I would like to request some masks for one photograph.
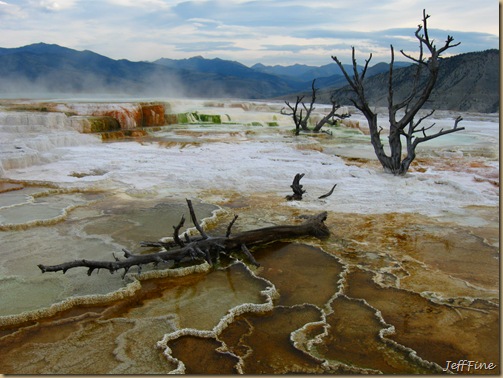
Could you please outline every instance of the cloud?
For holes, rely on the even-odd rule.
[[[214,51],[242,51],[246,49],[236,46],[230,42],[219,42],[217,41],[213,42],[209,42],[190,42],[182,44],[177,44],[176,49],[181,51],[188,52],[196,53]]]
[[[24,17],[24,13],[21,6],[16,5],[12,4],[9,2],[4,1],[0,1],[0,19],[10,17],[8,18],[20,17]]]
[[[75,6],[76,0],[42,0],[38,1],[38,6],[43,10],[53,12],[61,11],[67,9],[71,8]]]
[[[421,21],[423,8],[432,14],[429,20],[430,31],[440,43],[449,33],[462,43],[452,52],[457,53],[498,48],[499,20],[498,15],[499,3],[495,0],[480,0],[477,4],[448,0],[440,2],[436,0],[353,0],[349,3],[341,0],[104,0],[97,1],[79,0],[0,0],[0,47],[14,47],[42,41],[77,49],[88,49],[115,59],[154,60],[164,57],[178,59],[198,55],[234,60],[250,65],[258,62],[274,64],[306,63],[320,65],[330,62],[330,55],[339,54],[342,61],[349,62],[352,45],[362,54],[373,53],[375,60],[389,60],[389,46],[410,51],[418,49],[413,31]]]
[[[154,9],[158,8],[161,9],[165,8],[169,8],[169,2],[161,0],[103,0],[110,4],[116,6],[128,7],[145,8]]]

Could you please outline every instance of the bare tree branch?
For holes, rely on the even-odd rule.
[[[459,128],[458,123],[464,119],[460,116],[458,116],[455,120],[455,122],[453,128],[447,130],[443,130],[443,129],[436,133],[435,134],[427,135],[423,132],[424,136],[420,138],[418,137],[414,138],[413,146],[417,146],[420,143],[422,143],[435,138],[455,132],[460,131],[466,129],[463,127]]]
[[[313,110],[315,109],[314,106],[316,100],[316,96],[317,88],[315,88],[315,83],[316,79],[313,79],[311,87],[312,89],[312,95],[310,104],[308,109],[304,103],[302,103],[303,106],[306,111],[306,113],[302,120],[302,127],[305,131],[307,128],[307,124]]]
[[[61,271],[65,273],[70,269],[81,267],[87,268],[87,274],[91,275],[94,270],[106,269],[112,273],[124,269],[123,278],[133,266],[137,266],[140,274],[142,266],[149,264],[191,262],[206,260],[209,264],[213,264],[212,253],[217,259],[220,253],[229,254],[233,252],[239,252],[244,253],[251,263],[257,266],[259,265],[250,252],[248,246],[273,242],[277,240],[307,236],[322,238],[329,236],[330,232],[324,222],[327,217],[327,212],[323,212],[315,216],[306,217],[307,220],[300,224],[296,225],[275,226],[246,231],[230,236],[230,230],[237,217],[236,215],[228,227],[226,236],[217,236],[211,237],[204,233],[204,236],[192,239],[186,234],[187,243],[184,247],[147,254],[134,254],[127,250],[123,249],[125,259],[119,260],[113,253],[114,261],[99,261],[83,259],[71,261],[55,265],[49,265],[39,264],[38,266],[42,273]],[[191,201],[186,200],[193,220],[197,220]],[[157,242],[144,242],[144,245],[152,246]],[[166,249],[166,243],[159,245]],[[203,230],[199,224],[196,229]]]
[[[426,133],[432,126],[425,128],[419,128],[420,123],[427,117],[422,118],[415,124],[414,119],[418,113],[429,99],[438,77],[440,62],[440,55],[447,50],[458,45],[453,43],[454,38],[449,36],[442,47],[438,51],[428,32],[428,20],[430,16],[423,10],[422,24],[418,25],[415,35],[419,43],[419,57],[414,57],[401,50],[402,55],[416,63],[416,68],[411,91],[404,99],[395,104],[394,95],[394,49],[391,45],[391,60],[388,79],[388,109],[389,131],[388,142],[390,153],[385,150],[381,140],[382,127],[377,125],[377,116],[370,107],[367,100],[363,81],[372,55],[365,61],[365,65],[361,73],[359,73],[355,55],[355,50],[352,46],[352,59],[353,77],[349,76],[344,67],[336,56],[331,57],[339,66],[356,97],[350,99],[354,106],[360,110],[367,119],[371,141],[376,155],[385,171],[398,175],[404,175],[415,157],[415,149],[418,144],[434,138],[465,129],[457,127],[458,120],[453,129],[440,131],[430,135]],[[403,158],[402,149],[402,137],[405,137],[407,148],[407,155]],[[397,114],[400,109],[404,109],[404,113],[398,119]],[[414,135],[420,132],[424,135],[420,139]]]
[[[203,239],[208,239],[208,235],[206,234],[201,226],[198,221],[193,208],[191,201],[188,199],[187,198],[187,202],[189,209],[190,215],[193,223],[197,230],[199,232]]]
[[[320,196],[320,197],[317,198],[319,199],[323,199],[329,197],[333,193],[335,188],[337,185],[336,183],[329,192],[325,194]]]
[[[302,123],[302,108],[300,111],[300,115],[296,112],[298,112],[299,103],[300,105],[304,96],[297,96],[295,106],[293,106],[287,101],[285,101],[286,105],[290,108],[292,112],[290,113],[286,113],[283,108],[280,112],[285,115],[291,115],[293,118],[296,129],[296,135],[299,135],[300,130]]]
[[[235,215],[233,219],[230,224],[229,224],[227,229],[226,236],[228,238],[230,236],[232,227],[237,219],[238,217],[238,215]]]
[[[185,220],[185,218],[182,214],[182,217],[178,225],[177,226],[173,226],[174,230],[174,236],[173,236],[175,243],[181,247],[184,247],[184,243],[183,242],[179,237],[179,230],[183,227]]]

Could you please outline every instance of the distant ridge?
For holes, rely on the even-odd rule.
[[[219,59],[206,59],[200,56],[178,60],[162,58],[153,62],[135,62],[124,59],[115,60],[88,50],[79,51],[53,44],[39,43],[16,48],[0,48],[0,96],[5,98],[102,94],[127,97],[140,96],[258,99],[291,98],[296,93],[310,91],[312,80],[316,78],[316,86],[319,90],[319,101],[328,103],[333,92],[341,103],[348,103],[347,91],[341,90],[347,83],[337,65],[333,63],[318,67],[298,64],[290,66],[268,66],[261,64],[248,67],[238,62]],[[436,108],[484,112],[495,112],[499,110],[499,49],[454,56],[442,61],[440,76],[433,97]],[[369,99],[378,106],[386,105],[386,75],[389,65],[385,63],[378,63],[369,68],[367,75]],[[399,95],[406,90],[411,81],[406,76],[414,68],[409,64],[398,62],[395,66],[395,81],[398,86],[395,92]]]
[[[342,71],[339,68],[335,62],[320,67],[298,64],[287,66],[276,65],[274,66],[266,66],[262,64],[255,64],[252,68],[258,71],[276,75],[283,77],[294,78],[301,81],[310,82],[314,79],[326,81],[329,80],[336,81],[335,77],[343,77]],[[388,70],[389,64],[381,62],[369,68],[368,75],[371,76]],[[403,62],[396,62],[395,67],[399,68],[408,66],[411,63]],[[352,65],[345,65],[345,70],[352,70]],[[358,67],[361,69],[364,67],[360,66]]]
[[[207,97],[212,98],[222,97],[245,98],[253,99],[271,97],[301,89],[299,82],[284,80],[278,77],[264,74],[250,70],[254,75],[245,75],[241,72],[227,73],[195,69],[188,66],[184,68],[145,62],[134,62],[127,60],[114,60],[90,51],[79,51],[55,45],[40,43],[12,49],[0,48],[0,97],[14,97],[51,94],[103,94],[133,96]]]
[[[499,111],[500,96],[499,87],[500,82],[499,67],[499,50],[493,49],[485,51],[461,54],[441,60],[439,76],[429,101],[424,108],[487,113],[495,113]],[[382,73],[366,78],[366,94],[372,106],[387,106],[388,86],[388,73]],[[409,94],[412,86],[412,78],[415,72],[414,66],[394,70],[393,80],[395,85],[394,90],[395,98],[400,99]],[[332,95],[341,104],[351,104],[349,99],[352,95],[347,86],[342,88],[325,88],[319,97],[321,101],[328,101]]]

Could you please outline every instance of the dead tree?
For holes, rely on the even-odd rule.
[[[322,127],[326,124],[332,122],[330,123],[335,124],[334,118],[336,117],[340,119],[348,118],[349,116],[348,114],[344,114],[342,115],[336,114],[337,110],[341,107],[340,106],[335,100],[331,100],[332,107],[330,111],[330,112],[317,122],[316,126],[314,127],[312,131],[316,133],[320,132]]]
[[[42,273],[62,271],[64,273],[70,269],[81,267],[87,268],[87,274],[91,275],[93,271],[103,269],[107,270],[111,273],[123,269],[123,278],[131,268],[137,265],[139,274],[143,265],[150,264],[192,262],[197,263],[204,261],[213,264],[214,259],[218,259],[221,253],[228,255],[236,252],[244,254],[253,265],[259,265],[251,253],[248,247],[255,245],[268,243],[279,240],[307,236],[312,236],[320,238],[327,238],[331,233],[324,223],[327,217],[327,212],[323,212],[315,216],[305,217],[306,219],[303,223],[296,225],[275,226],[246,231],[231,236],[231,229],[236,220],[237,216],[230,223],[224,236],[209,236],[200,225],[196,217],[191,201],[187,200],[192,221],[200,235],[196,237],[189,237],[186,232],[183,240],[178,234],[185,221],[183,217],[174,230],[173,242],[141,242],[141,246],[148,247],[161,247],[163,251],[147,254],[134,254],[127,250],[123,249],[125,259],[121,260],[114,256],[114,261],[97,261],[81,259],[54,265],[38,265]]]
[[[416,147],[421,143],[451,133],[464,130],[464,127],[457,127],[462,117],[457,117],[453,127],[447,130],[442,129],[432,134],[426,133],[435,125],[425,126],[421,125],[424,120],[433,114],[434,110],[415,121],[415,117],[428,100],[436,82],[439,73],[440,55],[449,49],[460,44],[452,44],[454,38],[448,35],[444,45],[438,49],[429,36],[427,21],[430,16],[423,10],[422,24],[418,25],[415,35],[419,42],[419,57],[415,58],[401,50],[402,55],[416,63],[416,70],[413,82],[413,87],[410,94],[401,101],[395,103],[393,92],[393,74],[394,52],[393,46],[391,44],[391,60],[388,81],[388,103],[389,131],[388,142],[390,150],[390,156],[385,151],[381,139],[382,128],[378,126],[377,114],[372,111],[365,96],[364,79],[372,54],[365,62],[364,69],[360,73],[356,63],[354,46],[352,50],[353,78],[349,76],[339,59],[333,55],[332,58],[339,66],[356,97],[351,100],[355,107],[363,113],[367,120],[372,144],[376,155],[385,171],[398,175],[404,175],[408,170],[410,165],[416,156]],[[402,137],[405,138],[406,149],[405,156],[402,156]],[[427,73],[425,83],[420,81],[423,72]],[[403,110],[404,114],[401,118],[397,118],[397,113]]]
[[[332,106],[330,112],[317,122],[314,128],[311,131],[308,126],[309,120],[313,111],[315,109],[314,105],[316,100],[316,93],[318,89],[314,87],[316,79],[312,80],[312,90],[311,101],[308,107],[303,101],[304,96],[297,96],[295,106],[286,100],[285,103],[291,111],[288,111],[284,108],[280,110],[281,114],[292,116],[296,129],[295,135],[299,135],[300,131],[317,133],[320,132],[323,126],[331,121],[336,117],[341,118],[346,118],[350,115],[341,115],[335,114],[340,107],[334,100],[331,100]]]

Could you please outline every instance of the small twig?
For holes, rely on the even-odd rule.
[[[185,220],[185,218],[183,214],[178,225],[177,226],[173,226],[174,230],[174,239],[175,243],[181,247],[184,247],[185,244],[183,242],[179,237],[179,231],[184,224]]]
[[[169,242],[165,242],[159,241],[153,242],[155,241],[140,241],[140,246],[143,247],[159,247],[168,250],[171,248],[178,246],[180,246],[179,244],[174,242],[175,241]]]
[[[202,257],[202,255],[211,267],[213,264],[210,254],[210,252],[208,248],[204,249],[204,251],[200,249],[200,248],[196,246],[195,249],[198,255]]]
[[[242,243],[241,248],[242,252],[245,254],[252,264],[253,264],[258,267],[261,265],[255,260],[253,256],[249,250],[244,243],[243,245]]]
[[[463,120],[462,116],[458,116],[455,120],[455,123],[453,129],[457,129],[458,125],[459,122]]]
[[[203,238],[204,239],[208,239],[208,236],[203,229],[199,223],[195,214],[195,212],[193,208],[191,200],[187,199],[186,199],[189,209],[192,221],[194,225],[197,230],[201,235]]]
[[[230,236],[232,227],[237,219],[238,217],[238,215],[235,215],[233,219],[230,223],[227,228],[226,237],[228,238]]]
[[[334,190],[337,185],[336,183],[329,192],[317,198],[319,199],[323,199],[329,197],[331,194],[332,196],[332,194]]]

